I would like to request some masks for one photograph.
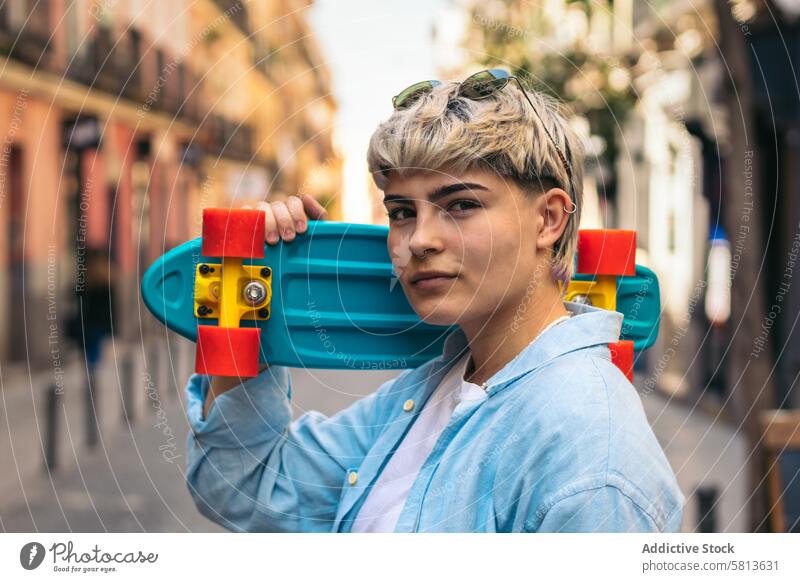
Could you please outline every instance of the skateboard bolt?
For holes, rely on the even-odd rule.
[[[260,273],[262,277],[266,278],[270,276],[271,272],[271,270],[269,267],[265,267],[263,268],[262,268]]]
[[[197,310],[197,313],[202,316],[208,315],[211,311],[208,307],[204,305],[200,305]]]
[[[257,305],[263,302],[266,297],[266,288],[262,282],[258,281],[251,281],[245,285],[243,292],[245,300],[252,305]]]
[[[582,304],[591,305],[591,302],[589,296],[581,294],[574,296],[572,300],[572,301],[576,303]]]
[[[269,315],[269,310],[265,308],[263,308],[258,311],[258,313],[259,317],[263,318],[267,318]]]
[[[204,275],[208,274],[210,270],[209,266],[205,264],[201,264],[199,267],[199,272]]]

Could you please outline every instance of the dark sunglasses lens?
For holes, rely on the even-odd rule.
[[[470,99],[482,99],[491,95],[505,86],[508,82],[508,77],[497,77],[489,71],[482,71],[471,76],[464,81],[460,88],[460,94]]]
[[[411,106],[415,102],[424,94],[432,90],[437,83],[430,81],[423,81],[410,86],[394,97],[393,104],[396,109],[399,109]]]

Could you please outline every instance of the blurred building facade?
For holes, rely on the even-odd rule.
[[[720,170],[706,165],[709,148],[726,142],[724,111],[718,95],[720,64],[713,54],[714,36],[708,25],[716,20],[709,3],[701,2],[694,7],[680,3],[664,3],[656,10],[647,10],[635,5],[629,14],[633,41],[626,49],[633,84],[639,100],[622,127],[627,152],[615,164],[618,183],[615,218],[620,227],[635,228],[649,265],[661,275],[662,325],[657,345],[646,354],[647,389],[659,388],[672,395],[703,392],[708,384],[704,366],[708,361],[697,358],[699,347],[708,343],[710,324],[703,318],[707,284],[708,241],[719,214],[712,213],[710,198],[720,194],[709,181]]]
[[[335,192],[339,191],[340,164],[332,146],[330,130],[336,105],[330,94],[328,73],[304,16],[310,0],[243,2],[228,0],[149,2],[141,0],[9,0],[0,5],[0,132],[4,137],[0,167],[0,259],[0,287],[6,300],[0,303],[0,318],[8,323],[0,334],[0,362],[27,361],[32,368],[44,365],[57,369],[65,352],[65,322],[76,315],[86,280],[86,255],[92,249],[105,249],[111,261],[112,285],[116,287],[117,336],[138,338],[150,320],[138,312],[138,283],[142,270],[172,246],[199,234],[203,207],[236,205],[298,193],[312,193],[337,217]]]

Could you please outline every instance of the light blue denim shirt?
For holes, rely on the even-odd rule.
[[[462,532],[674,532],[680,529],[683,500],[672,470],[647,421],[637,391],[612,362],[607,344],[618,341],[623,315],[565,301],[573,317],[545,332],[486,382],[488,398],[459,403],[411,487],[395,532]],[[465,335],[459,328],[446,338],[442,355],[381,385],[378,390],[329,418],[313,410],[291,421],[289,372],[285,367],[273,367],[218,397],[204,421],[201,407],[209,384],[208,376],[192,375],[187,386],[190,426],[187,482],[198,509],[210,519],[236,531],[347,532],[378,475],[442,378],[468,347]]]

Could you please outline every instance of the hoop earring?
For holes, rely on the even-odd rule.
[[[577,206],[575,202],[571,200],[572,208],[571,210],[567,210],[566,206],[565,208],[564,206],[564,210],[567,214],[571,214],[570,215],[575,213],[577,209]]]

